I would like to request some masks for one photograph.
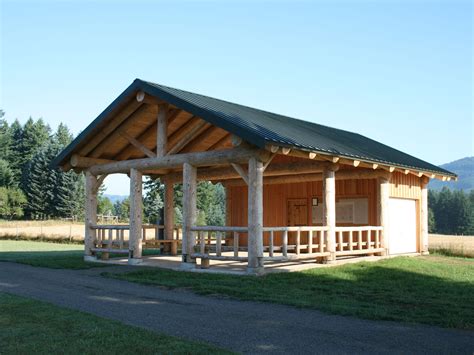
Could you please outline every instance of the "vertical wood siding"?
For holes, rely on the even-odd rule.
[[[396,172],[392,174],[391,181],[391,188],[390,195],[391,197],[402,198],[414,199],[419,200],[421,197],[421,178],[411,174],[406,175],[402,173]]]

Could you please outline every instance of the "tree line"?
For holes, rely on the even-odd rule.
[[[429,204],[429,233],[465,235],[474,235],[474,189],[467,193],[461,190],[451,190],[444,186],[441,191],[429,190],[428,202]]]
[[[23,125],[16,119],[10,125],[0,109],[0,217],[8,219],[44,219],[71,218],[75,220],[83,220],[85,194],[83,173],[78,174],[73,171],[65,172],[51,167],[52,160],[73,140],[73,136],[67,126],[61,122],[55,131],[41,119],[34,120],[30,117]],[[209,182],[199,182],[197,192],[198,223],[202,224],[215,225],[223,225],[225,220],[225,189],[219,184],[215,185]],[[164,186],[159,180],[152,180],[147,178],[144,183],[143,212],[146,223],[156,223],[162,221]],[[98,214],[118,216],[119,220],[127,222],[129,218],[130,207],[129,198],[113,203],[104,194],[104,188],[100,187],[98,199]],[[174,188],[175,220],[178,225],[182,220],[182,185],[176,184]]]

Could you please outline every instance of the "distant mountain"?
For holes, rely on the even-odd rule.
[[[429,188],[435,190],[439,190],[445,186],[451,189],[462,190],[468,191],[474,188],[474,157],[467,157],[445,164],[439,166],[458,175],[458,181],[443,182],[438,180],[432,180],[429,184]]]
[[[126,199],[129,196],[123,195],[117,195],[105,194],[102,196],[109,198],[109,199],[113,204],[118,201],[122,201]]]

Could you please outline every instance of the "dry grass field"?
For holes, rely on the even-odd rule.
[[[429,234],[429,248],[431,252],[437,252],[442,254],[455,256],[474,257],[474,236],[465,236],[447,235]]]
[[[33,239],[41,237],[44,237],[48,239],[68,240],[78,242],[83,241],[84,237],[84,223],[73,223],[68,221],[54,220],[50,220],[48,221],[0,221],[0,237],[14,237],[23,239]]]

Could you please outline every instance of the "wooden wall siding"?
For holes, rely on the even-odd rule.
[[[308,225],[313,225],[312,220],[312,198],[317,197],[322,204],[322,181],[308,182],[288,184],[267,185],[263,187],[264,218],[264,226],[287,226],[287,203],[288,199],[306,199],[308,208]],[[369,221],[369,225],[377,225],[377,181],[374,179],[366,180],[346,180],[336,181],[336,199],[346,198],[367,197],[369,202],[369,209],[368,213]],[[232,226],[247,226],[247,186],[234,186],[228,188],[227,199],[230,206],[229,211],[231,215],[227,222]],[[241,244],[246,246],[246,236],[242,236]],[[276,243],[280,243],[279,236],[276,236]],[[267,243],[268,236],[265,236],[264,243]]]
[[[392,174],[391,181],[390,197],[413,199],[419,200],[421,197],[421,178],[411,174],[406,175],[402,173],[397,172]]]

